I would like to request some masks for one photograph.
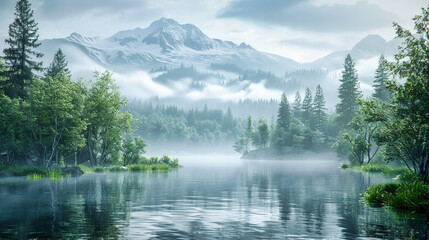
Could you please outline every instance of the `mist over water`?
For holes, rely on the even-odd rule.
[[[426,238],[426,216],[367,207],[362,201],[361,193],[371,184],[391,181],[381,176],[337,169],[338,159],[331,153],[292,156],[289,160],[282,161],[268,160],[241,160],[238,155],[224,154],[211,149],[199,155],[175,155],[184,167],[171,172],[145,173],[109,173],[84,175],[78,178],[67,178],[56,181],[45,180],[33,181],[22,178],[4,178],[0,183],[0,238],[75,238],[82,239],[105,238],[134,239],[252,239],[260,238],[295,239],[321,238],[326,239],[385,238],[391,239]]]

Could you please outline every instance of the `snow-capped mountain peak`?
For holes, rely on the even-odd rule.
[[[79,43],[79,44],[88,45],[93,44],[99,40],[99,38],[84,37],[81,35],[77,33],[73,32],[70,36],[66,37],[66,39],[72,42]]]

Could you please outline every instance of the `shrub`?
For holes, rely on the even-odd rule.
[[[99,167],[95,167],[94,166],[93,171],[99,173],[104,172],[107,170],[103,167],[97,166]]]
[[[399,209],[403,209],[410,210],[416,212],[425,213],[429,212],[429,185],[424,183],[420,181],[415,181],[411,182],[407,181],[408,182],[394,183],[380,184],[374,185],[368,188],[364,193],[364,198],[367,203],[372,206],[385,206],[394,208]]]

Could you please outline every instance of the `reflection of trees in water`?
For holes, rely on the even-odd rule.
[[[128,224],[130,216],[130,197],[143,195],[144,190],[138,184],[138,178],[131,175],[124,177],[124,175],[96,175],[80,181],[72,178],[58,181],[43,181],[26,184],[26,188],[18,187],[23,197],[12,201],[4,195],[9,191],[15,191],[15,185],[1,185],[0,198],[1,203],[0,214],[5,217],[0,220],[0,225],[11,229],[10,234],[2,236],[0,238],[19,238],[23,239],[36,238],[48,239],[53,238],[102,238],[115,239],[123,234],[123,227]],[[23,208],[18,210],[11,205],[19,205]],[[7,209],[9,205],[11,208],[10,213]]]

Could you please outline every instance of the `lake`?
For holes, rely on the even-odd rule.
[[[426,216],[365,206],[361,194],[370,184],[392,181],[379,174],[370,174],[338,169],[339,162],[334,154],[327,153],[305,157],[292,157],[288,161],[252,160],[242,160],[236,155],[217,156],[213,153],[202,156],[180,156],[180,162],[185,167],[166,173],[94,173],[75,178],[65,178],[55,181],[46,179],[38,180],[28,180],[24,177],[0,178],[0,239],[43,239],[52,238],[77,239],[261,239],[427,239]]]

